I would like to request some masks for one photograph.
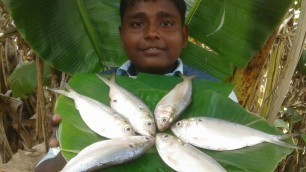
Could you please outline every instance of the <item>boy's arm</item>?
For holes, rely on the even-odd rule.
[[[50,139],[49,144],[50,148],[47,154],[37,165],[35,169],[35,172],[47,172],[51,171],[56,172],[60,171],[65,165],[66,164],[66,160],[62,157],[62,155],[58,149],[54,147],[58,147],[59,145],[58,141],[56,137],[56,131],[61,121],[61,117],[58,115],[54,114],[51,119],[50,122],[51,127],[53,127],[53,134]]]

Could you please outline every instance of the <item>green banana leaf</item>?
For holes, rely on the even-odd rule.
[[[32,0],[2,0],[13,19],[19,32],[37,54],[49,64],[58,70],[63,71],[69,74],[81,73],[100,72],[105,66],[109,67],[121,65],[127,59],[120,45],[118,28],[120,24],[119,13],[119,0],[88,0],[84,1],[80,0],[46,0],[42,1]],[[242,1],[236,0],[185,0],[188,7],[186,22],[189,26],[190,32],[190,37],[200,44],[196,45],[191,44],[186,48],[181,57],[185,63],[208,73],[222,80],[231,76],[235,67],[243,67],[258,52],[274,29],[279,25],[294,0],[246,0]],[[199,45],[202,43],[211,48],[208,50]]]
[[[237,103],[227,97],[232,89],[232,85],[221,83],[217,83],[194,79],[193,82],[193,91],[192,102],[180,118],[181,119],[197,116],[205,116],[218,118],[246,125],[271,134],[281,134],[276,128],[270,125],[262,118],[251,114],[247,112]],[[254,146],[232,151],[210,151],[202,149],[201,150],[214,158],[225,168],[229,171],[242,171],[263,172],[273,171],[281,160],[293,150],[268,143],[263,143]],[[82,120],[77,110],[75,109],[73,100],[64,96],[60,96],[57,101],[55,111],[56,113],[61,115],[62,119],[58,133],[58,137],[64,157],[68,160],[75,156],[78,151],[91,144],[106,139],[92,132]],[[174,87],[178,83],[183,80],[178,77],[172,77],[142,74],[135,79],[117,76],[115,82],[143,100],[148,106],[153,111],[158,101]],[[69,86],[76,91],[103,103],[109,106],[109,99],[108,95],[109,89],[95,74],[83,74],[76,75],[69,81]],[[163,172],[174,171],[161,160],[154,146],[141,157],[133,161],[120,165],[108,168],[102,171],[143,171],[154,172],[159,171]],[[172,131],[165,131],[170,133]]]
[[[34,93],[37,88],[37,70],[36,63],[34,62],[26,62],[28,63],[23,63],[17,66],[15,70],[13,72],[9,77],[8,79],[9,83],[10,86],[13,91],[13,97],[16,97],[25,98],[30,95]],[[44,65],[43,82],[44,84],[48,84],[49,78],[51,74],[50,66]]]

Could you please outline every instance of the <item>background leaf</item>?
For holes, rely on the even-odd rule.
[[[120,24],[119,11],[119,0],[88,0],[84,1],[80,0],[49,0],[45,1],[27,0],[2,0],[5,6],[8,10],[14,21],[18,30],[31,47],[42,59],[55,68],[69,74],[95,72],[99,72],[106,67],[120,66],[127,59],[120,45],[119,33],[118,28]],[[186,0],[188,8],[187,17],[187,23],[189,26],[191,40],[190,44],[183,52],[181,57],[184,63],[206,72],[222,80],[229,78],[232,74],[235,67],[244,67],[249,61],[259,50],[274,30],[279,25],[293,0],[246,0],[242,1],[236,0]],[[209,50],[201,44],[208,46]],[[198,42],[197,47],[193,44]],[[27,13],[27,18],[23,15]]]
[[[12,90],[13,90],[13,96],[16,97],[25,98],[30,95],[34,93],[37,88],[37,72],[36,63],[34,62],[26,62],[28,63],[23,63],[17,67],[9,77],[8,80]],[[44,84],[47,84],[51,73],[50,69],[46,64],[44,67],[44,72],[43,76]]]
[[[294,1],[282,0],[275,1],[253,0],[246,1],[232,0],[186,0],[189,10],[189,14],[187,17],[188,21],[187,21],[190,28],[190,36],[198,41],[202,42],[215,52],[226,62],[232,63],[236,66],[241,67],[245,66],[250,59],[257,53],[274,30],[281,22],[286,11],[292,3]]]

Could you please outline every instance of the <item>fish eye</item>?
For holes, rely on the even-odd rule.
[[[176,124],[176,126],[181,127],[182,126],[182,122],[180,121],[179,120]]]
[[[161,120],[162,123],[164,123],[168,122],[168,118],[167,117],[163,117]]]
[[[127,132],[131,131],[131,127],[127,127],[123,130],[126,132]]]
[[[166,133],[164,136],[163,134],[163,139],[168,139],[169,137],[168,133],[167,135]]]
[[[150,121],[146,123],[147,128],[148,127],[151,127],[152,125],[152,121],[151,123]]]

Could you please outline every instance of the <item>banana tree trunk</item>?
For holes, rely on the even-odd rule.
[[[279,87],[277,87],[273,96],[273,101],[271,101],[271,104],[269,110],[267,111],[268,117],[268,121],[273,122],[277,117],[278,111],[279,111],[287,93],[289,88],[290,82],[300,58],[303,51],[304,43],[305,43],[306,29],[306,23],[301,21],[306,21],[306,2],[302,0],[300,15],[299,21],[296,33],[293,39],[292,48],[288,55],[286,62],[284,65],[284,69],[280,76],[281,77],[280,81],[275,85]]]

